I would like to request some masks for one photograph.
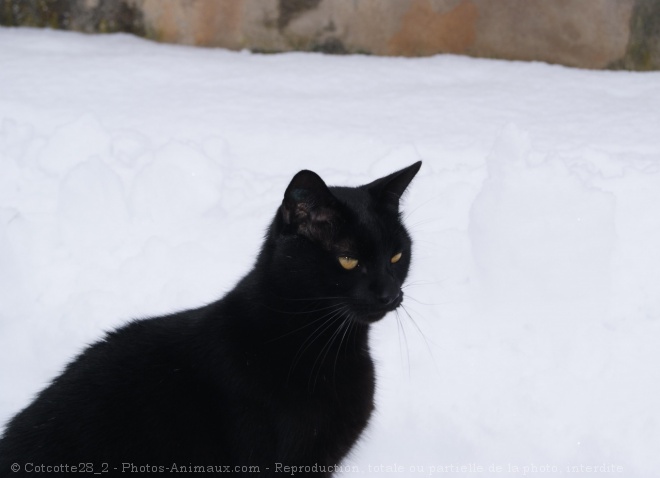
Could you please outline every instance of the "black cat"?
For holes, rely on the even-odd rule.
[[[26,408],[9,422],[0,443],[0,476],[73,476],[94,471],[111,475],[132,471],[149,476],[199,471],[248,476],[305,475],[330,476],[363,431],[373,410],[374,370],[368,347],[368,326],[403,303],[402,284],[408,272],[411,256],[411,240],[400,219],[399,199],[421,166],[421,161],[362,187],[328,187],[316,173],[301,170],[289,183],[253,269],[223,299],[199,309],[128,323],[85,350]]]

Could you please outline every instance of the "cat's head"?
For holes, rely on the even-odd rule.
[[[347,317],[362,323],[374,322],[399,306],[403,299],[402,285],[408,273],[411,257],[411,238],[402,223],[399,206],[400,198],[420,168],[421,161],[408,167],[360,187],[328,187],[316,173],[306,170],[295,175],[286,190],[283,201],[270,233],[272,243],[271,268],[278,275],[273,289],[284,302],[299,309],[326,311]]]

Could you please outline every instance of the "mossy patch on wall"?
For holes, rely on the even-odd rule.
[[[41,27],[71,30],[92,33],[126,32],[144,36],[145,32],[144,21],[141,11],[133,2],[121,1],[58,0],[2,0],[0,11],[0,25]]]
[[[19,2],[12,0],[2,0],[2,8],[0,8],[0,24],[10,26],[48,27],[52,28],[69,29],[71,14],[70,7],[70,2],[66,0],[26,0]]]
[[[298,16],[307,11],[312,10],[318,7],[322,0],[279,0],[279,15],[277,23],[280,30],[284,29],[290,22]]]
[[[609,68],[647,71],[660,69],[660,0],[636,0],[630,22],[630,38],[625,56],[619,60],[611,64]]]

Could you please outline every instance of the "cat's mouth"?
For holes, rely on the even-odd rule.
[[[376,322],[383,318],[388,313],[399,307],[403,301],[403,292],[399,292],[398,296],[394,300],[389,303],[378,306],[371,306],[364,309],[355,315],[358,321],[369,324]]]

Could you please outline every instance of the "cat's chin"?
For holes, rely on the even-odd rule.
[[[374,312],[364,313],[356,317],[357,321],[364,324],[371,324],[376,322],[382,319],[387,313],[392,312],[389,310],[378,311]]]
[[[381,320],[383,318],[389,313],[395,310],[398,306],[386,309],[376,310],[360,313],[362,314],[355,314],[355,319],[359,322],[366,325],[374,323]]]

